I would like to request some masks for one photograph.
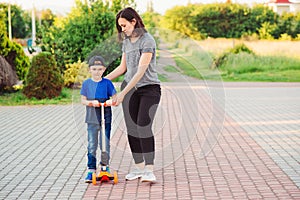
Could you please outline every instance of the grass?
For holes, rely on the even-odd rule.
[[[245,54],[233,54],[228,57],[224,65],[219,69],[221,75],[218,79],[219,73],[208,73],[200,69],[198,69],[185,59],[179,56],[175,56],[174,58],[177,64],[186,75],[199,79],[217,79],[225,81],[235,81],[266,82],[300,82],[300,60],[285,57],[271,56],[256,56],[249,54]],[[213,74],[210,78],[209,74]]]
[[[20,91],[15,92],[11,93],[4,93],[4,94],[0,96],[0,106],[9,106],[28,105],[40,105],[59,104],[68,104],[72,103],[72,99],[73,91],[72,89],[64,88],[63,89],[60,96],[57,97],[52,99],[44,99],[40,100],[33,98],[29,99]]]
[[[222,75],[223,80],[226,81],[248,81],[250,82],[254,80],[256,81],[263,82],[300,82],[300,71],[298,70],[287,70],[285,71],[279,71],[263,72],[259,72],[245,73],[238,75]]]
[[[180,71],[176,68],[177,67],[170,65],[168,65],[164,67],[164,70],[168,72],[172,72],[176,73]]]
[[[280,82],[300,82],[300,60],[293,58],[289,58],[281,56],[257,56],[245,53],[239,54],[233,54],[227,57],[226,62],[220,68],[222,75],[223,81],[257,81]]]
[[[195,52],[188,52],[189,43],[182,42],[179,47],[185,50],[178,53],[178,49],[173,50],[177,53],[173,54],[173,55],[177,65],[185,75],[200,79],[210,79],[228,81],[250,81],[254,82],[258,81],[279,82],[300,82],[300,47],[300,42],[282,41],[260,41],[248,42],[234,39],[210,39],[203,41],[199,41],[198,43],[203,51],[206,52],[206,61],[205,58],[205,52],[196,56],[192,56]],[[215,72],[212,68],[212,64],[207,57],[216,58],[229,48],[242,42],[243,42],[254,51],[255,55],[248,54],[246,53],[232,54],[228,56],[222,66],[220,66]],[[195,51],[199,52],[201,51],[197,50]]]

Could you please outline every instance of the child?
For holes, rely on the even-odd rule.
[[[92,175],[96,170],[96,152],[99,139],[100,151],[102,147],[101,130],[101,108],[99,102],[103,103],[111,98],[110,97],[114,98],[116,94],[116,91],[111,81],[105,78],[101,78],[106,69],[106,67],[104,63],[104,59],[100,56],[93,56],[89,61],[89,72],[91,73],[91,77],[83,82],[80,94],[81,94],[81,100],[82,104],[86,105],[86,117],[85,122],[87,123],[88,141],[88,151],[87,155],[88,161],[87,165],[88,169],[88,173],[85,179],[86,183],[92,183]],[[111,121],[112,115],[111,111],[111,107],[105,107],[104,111],[105,123],[106,149],[106,155],[101,154],[101,166],[108,166],[109,162],[110,152],[110,141]],[[108,171],[110,169],[107,167]]]

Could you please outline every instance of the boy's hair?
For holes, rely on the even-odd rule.
[[[89,67],[94,66],[102,66],[106,67],[104,58],[98,55],[94,56],[89,59],[88,65]]]
[[[143,35],[143,34],[148,31],[145,28],[145,26],[140,16],[133,8],[129,7],[127,7],[118,12],[118,13],[116,16],[116,26],[118,33],[118,37],[119,41],[122,41],[126,37],[124,33],[122,33],[122,29],[120,25],[118,23],[119,18],[123,18],[130,22],[132,22],[134,18],[136,21],[136,22],[133,33],[136,37]]]

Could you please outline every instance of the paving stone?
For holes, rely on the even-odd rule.
[[[201,82],[188,85],[180,83],[163,83],[162,88],[162,99],[154,125],[157,153],[155,173],[158,179],[157,183],[152,185],[141,183],[137,180],[125,182],[124,177],[132,167],[132,159],[127,140],[121,108],[113,108],[114,118],[112,136],[112,152],[111,168],[118,171],[119,183],[115,185],[109,183],[98,186],[85,184],[83,180],[86,174],[86,131],[84,121],[84,107],[80,105],[52,106],[30,106],[0,107],[0,199],[121,199],[193,199],[300,199],[300,193],[300,152],[299,148],[300,140],[298,134],[300,130],[299,116],[300,84],[272,83],[224,83],[224,89],[226,93],[226,112],[222,112],[222,98],[218,98],[218,103],[211,104],[211,98],[204,89],[205,85]],[[218,132],[218,121],[222,121],[222,131]],[[190,96],[198,100],[192,105],[193,99],[186,99]],[[74,117],[74,113],[81,116]],[[212,118],[214,111],[216,115]]]

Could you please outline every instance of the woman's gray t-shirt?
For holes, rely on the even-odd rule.
[[[125,39],[123,42],[122,50],[124,54],[125,52],[126,58],[126,63],[127,71],[125,75],[125,79],[124,80],[128,83],[133,77],[136,73],[138,68],[140,58],[143,52],[144,53],[152,53],[152,57],[149,65],[144,75],[141,79],[136,85],[137,88],[140,87],[147,85],[154,84],[160,84],[157,73],[156,69],[156,44],[154,39],[150,34],[146,32],[135,42],[132,43],[129,38]]]

